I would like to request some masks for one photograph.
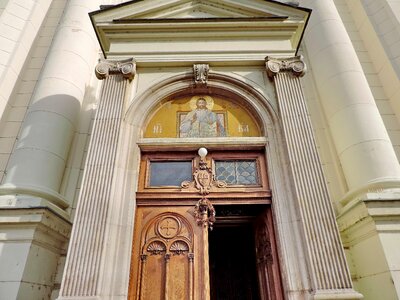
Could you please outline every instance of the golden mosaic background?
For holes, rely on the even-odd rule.
[[[196,108],[196,100],[200,97],[206,98],[207,102],[207,108],[217,114],[223,120],[223,124],[226,132],[226,136],[231,137],[252,137],[261,136],[259,127],[246,109],[235,103],[223,98],[198,95],[179,98],[164,103],[150,118],[145,129],[144,134],[144,138],[175,138],[180,137],[179,130],[180,125],[179,120],[183,116]]]

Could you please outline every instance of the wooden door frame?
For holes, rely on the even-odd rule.
[[[265,151],[256,150],[244,151],[215,150],[213,154],[208,157],[208,162],[212,167],[214,163],[214,158],[224,158],[228,159],[251,158],[257,159],[258,165],[258,173],[260,177],[260,182],[259,186],[250,188],[236,187],[227,190],[213,191],[208,197],[214,204],[232,205],[239,204],[246,205],[261,204],[266,205],[266,232],[270,243],[268,247],[273,264],[268,261],[264,271],[268,275],[263,277],[259,275],[259,284],[262,300],[279,300],[284,298],[275,236],[275,232],[272,217],[272,198],[267,176],[267,168],[265,158]],[[146,207],[150,206],[159,207],[190,206],[194,206],[200,197],[195,191],[183,191],[178,187],[156,188],[145,185],[148,179],[149,160],[160,160],[193,159],[192,163],[194,167],[198,162],[198,158],[195,151],[187,151],[183,152],[171,151],[156,152],[151,151],[142,153],[141,159],[139,181],[137,196],[137,207]],[[134,284],[132,275],[134,263],[134,252],[137,248],[134,239],[132,248],[131,271],[129,288],[130,294],[129,299],[133,299],[131,293],[134,290],[132,286]],[[136,214],[135,219],[135,228],[141,226]],[[268,290],[269,297],[266,295],[265,290]],[[258,270],[259,273],[263,271]]]
[[[257,266],[258,285],[260,293],[261,300],[284,300],[283,291],[282,280],[275,236],[272,207],[270,204],[263,205],[245,204],[241,205],[227,205],[234,210],[238,211],[237,207],[243,208],[245,207],[250,209],[250,212],[242,214],[233,212],[228,216],[221,217],[218,220],[218,206],[216,206],[217,216],[216,227],[220,224],[234,225],[245,224],[252,224],[255,243]],[[263,225],[264,232],[258,232],[258,226]],[[252,210],[252,206],[262,210],[257,213]],[[259,235],[265,235],[265,239]]]

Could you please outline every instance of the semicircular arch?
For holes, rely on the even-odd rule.
[[[233,102],[246,109],[252,116],[259,126],[262,136],[268,136],[268,132],[277,124],[277,117],[276,108],[267,95],[263,94],[262,89],[253,82],[249,84],[240,75],[232,73],[228,74],[215,72],[210,72],[206,88],[194,88],[193,84],[192,73],[185,73],[162,79],[152,85],[133,99],[125,115],[125,121],[136,128],[141,128],[137,132],[136,138],[143,138],[146,124],[151,116],[167,102],[183,95],[205,95],[221,97],[232,100]]]

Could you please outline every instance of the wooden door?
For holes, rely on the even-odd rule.
[[[208,227],[197,224],[194,215],[194,208],[188,206],[154,207],[137,207],[134,237],[134,243],[132,259],[130,287],[129,299],[146,300],[173,300],[184,299],[205,300],[209,299],[208,237]]]
[[[282,288],[278,262],[278,257],[276,247],[273,227],[272,212],[270,208],[268,208],[260,215],[258,217],[255,223],[255,236],[257,269],[261,300],[283,300]]]

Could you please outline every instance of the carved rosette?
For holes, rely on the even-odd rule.
[[[206,87],[207,85],[208,78],[209,66],[208,64],[194,64],[193,66],[194,78],[194,82],[196,87],[202,87],[202,86]]]
[[[104,79],[110,75],[121,75],[125,78],[129,80],[133,79],[136,73],[136,64],[134,58],[129,59],[117,61],[100,59],[97,65],[95,71],[96,77],[100,80]]]
[[[267,71],[269,77],[273,77],[277,74],[281,72],[289,72],[296,76],[300,77],[304,75],[306,71],[306,66],[303,60],[302,56],[291,57],[287,58],[274,58],[269,56],[265,58],[266,63],[266,67]]]
[[[157,222],[156,229],[158,234],[162,237],[166,239],[170,239],[173,238],[180,233],[181,229],[181,223],[176,217],[172,216],[168,216],[161,219]]]

